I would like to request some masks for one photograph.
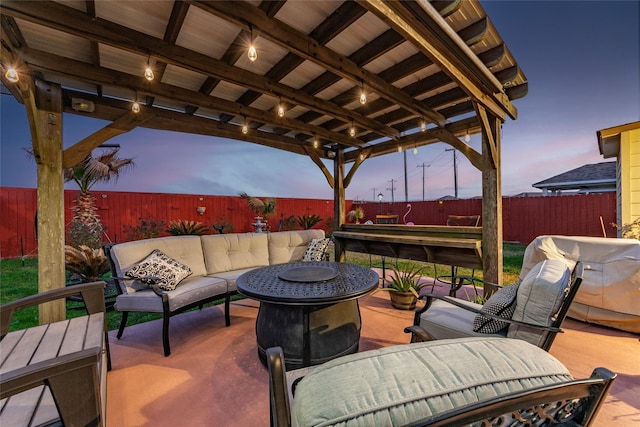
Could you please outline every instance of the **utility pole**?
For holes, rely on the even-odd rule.
[[[418,168],[422,167],[422,201],[425,201],[425,168],[432,166],[423,162],[421,165],[417,165]]]
[[[407,151],[403,149],[404,163],[404,181],[405,199],[405,203],[408,203],[408,186],[407,167]]]
[[[375,187],[371,190],[373,190],[373,194],[372,199],[374,202],[376,199],[376,189]]]
[[[395,188],[394,183],[397,181],[394,179],[390,179],[392,180],[387,181],[391,183],[391,187],[386,189],[391,191],[392,203],[394,202],[394,192]]]
[[[445,149],[445,151],[453,151],[453,159],[454,179],[454,189],[455,193],[454,195],[457,200],[458,196],[458,190],[457,169],[457,164],[456,151],[455,147],[450,149]]]

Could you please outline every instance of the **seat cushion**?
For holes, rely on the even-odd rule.
[[[441,300],[435,299],[427,311],[421,314],[420,322],[420,326],[426,330],[434,339],[445,339],[469,337],[478,336],[476,337],[498,336],[502,337],[506,336],[506,330],[490,334],[473,331],[473,325],[476,315],[475,313],[453,305]],[[479,304],[459,299],[458,301],[465,305],[479,310],[483,307]]]
[[[325,237],[324,231],[319,229],[312,229],[308,230],[302,230],[278,232],[273,232],[268,234],[268,241],[269,265],[301,261],[303,256],[307,249],[309,243],[314,239],[320,239]]]
[[[330,238],[315,239],[314,237],[308,245],[302,259],[303,262],[318,261],[323,261],[325,254],[330,242]]]
[[[537,264],[529,271],[520,284],[516,301],[516,307],[512,319],[519,321],[546,326],[550,326],[553,321],[552,317],[557,313],[568,291],[571,273],[566,264],[560,260],[544,260]],[[538,346],[542,345],[547,333],[539,330],[514,324],[508,327],[507,337],[521,339]]]
[[[269,259],[268,246],[267,242],[268,238],[266,233],[247,233],[241,234],[238,233],[234,234],[227,234],[209,235],[201,237],[207,271],[207,275],[255,267],[265,266],[269,264]]]
[[[297,384],[292,409],[292,424],[299,427],[316,426],[392,426],[424,422],[431,417],[467,405],[510,393],[572,380],[570,373],[558,360],[543,350],[523,341],[484,337],[440,341],[394,346],[340,357],[317,367]]]

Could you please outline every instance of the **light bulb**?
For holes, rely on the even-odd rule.
[[[356,131],[355,127],[352,126],[349,131],[349,135],[352,137],[355,137],[356,133]]]
[[[360,103],[364,105],[367,101],[366,95],[364,91],[362,91],[359,99]]]
[[[315,139],[313,141],[313,146],[314,148],[318,148],[318,141],[319,140]]]
[[[154,74],[149,64],[148,63],[144,73],[144,77],[149,81],[152,81],[154,78]]]
[[[398,146],[398,147],[397,151],[400,152],[402,152],[403,151],[401,146]]]
[[[417,155],[418,154],[418,150],[417,147],[414,147],[413,152],[414,155]]]
[[[141,109],[140,106],[140,104],[136,101],[132,104],[132,108],[131,108],[134,113],[139,113]]]
[[[285,112],[283,107],[281,103],[280,105],[279,103],[277,113],[280,118],[284,117]]]
[[[468,132],[465,135],[465,142],[470,142],[471,138]]]
[[[421,123],[421,131],[424,132],[426,131],[426,122],[423,120]]]
[[[19,80],[19,76],[15,68],[10,68],[6,70],[5,75],[6,79],[10,82],[13,83],[17,83]]]
[[[251,44],[248,50],[247,55],[250,61],[252,62],[256,61],[257,57],[257,51],[254,45],[252,44]]]
[[[245,124],[243,124],[242,129],[242,133],[246,135],[248,132],[248,126],[245,122]]]

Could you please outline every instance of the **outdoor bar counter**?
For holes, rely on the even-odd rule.
[[[371,225],[365,224],[344,224],[339,231],[334,231],[333,236],[342,251],[350,251],[397,258],[478,269],[483,269],[482,254],[482,227],[450,226],[382,224]]]

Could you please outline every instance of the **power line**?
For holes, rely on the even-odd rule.
[[[445,151],[453,151],[453,159],[454,179],[454,196],[457,200],[458,196],[458,189],[457,168],[456,151],[455,147],[450,149],[445,149]]]
[[[395,188],[394,183],[398,180],[392,179],[391,180],[387,181],[391,183],[391,187],[386,189],[391,191],[391,198],[392,204],[394,201],[394,192]]]
[[[432,166],[430,165],[432,164],[427,164],[423,162],[421,165],[417,165],[418,168],[422,167],[422,200],[425,201],[425,168]]]

